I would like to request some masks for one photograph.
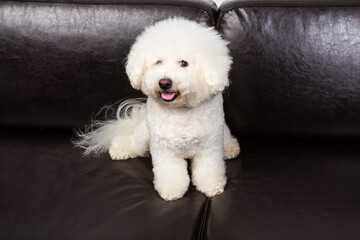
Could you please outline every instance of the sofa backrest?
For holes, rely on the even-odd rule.
[[[235,134],[245,136],[280,137],[328,137],[335,138],[344,137],[358,138],[360,134],[360,1],[299,1],[283,0],[251,1],[228,1],[221,6],[217,24],[217,28],[230,43],[229,45],[234,61],[231,77],[230,93],[225,94],[225,107],[226,117]]]
[[[285,137],[360,137],[360,3],[349,1],[339,2],[335,0],[317,1],[266,0],[262,1],[238,0],[225,1],[218,13],[214,3],[209,0],[101,0],[64,0],[0,1],[0,127],[71,128],[89,123],[91,116],[104,106],[125,98],[140,97],[141,93],[132,89],[125,74],[124,66],[129,49],[135,38],[146,26],[165,18],[179,16],[212,25],[217,21],[216,27],[229,43],[234,62],[230,78],[232,83],[225,95],[225,106],[226,118],[233,132],[238,136]]]
[[[124,66],[126,57],[135,38],[145,27],[165,18],[179,16],[214,26],[215,20],[214,15],[217,9],[216,5],[210,0],[131,0],[127,1],[115,0],[39,0],[37,1],[0,1],[0,126],[16,127],[55,128],[66,128],[83,125],[89,123],[91,115],[105,105],[111,104],[121,99],[141,96],[139,92],[132,89],[125,74]]]

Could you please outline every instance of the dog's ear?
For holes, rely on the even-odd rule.
[[[145,54],[141,47],[140,48],[139,44],[135,43],[132,47],[129,54],[127,58],[126,67],[126,72],[130,80],[130,82],[133,88],[140,90],[141,88],[141,79],[145,71]]]
[[[221,65],[213,66],[214,67],[204,66],[204,75],[205,81],[208,85],[212,93],[216,94],[223,91],[228,85],[229,87],[229,82],[228,75],[229,67],[225,66],[227,64],[222,63]]]
[[[200,64],[202,65],[202,74],[206,83],[209,87],[210,91],[215,94],[223,91],[229,85],[229,81],[228,76],[232,62],[232,59],[229,54],[229,51],[226,45],[226,42],[222,40],[223,41],[221,45],[214,45],[214,48],[212,49],[213,53],[200,60]]]

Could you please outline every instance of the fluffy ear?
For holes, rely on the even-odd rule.
[[[232,63],[232,59],[229,55],[227,51],[219,55],[215,56],[214,56],[210,59],[208,59],[204,60],[203,65],[203,74],[205,82],[207,83],[211,92],[215,94],[223,91],[229,84],[228,74]]]
[[[218,34],[211,31],[211,36],[208,37],[208,41],[203,44],[205,50],[202,50],[200,54],[197,55],[197,59],[198,63],[201,67],[202,75],[211,92],[214,94],[221,92],[229,85],[229,81],[228,76],[232,62],[232,59],[230,55],[229,50],[227,46],[227,41],[223,40]]]
[[[145,54],[143,50],[140,47],[138,43],[135,43],[132,47],[129,54],[127,58],[126,68],[126,72],[130,80],[132,87],[138,90],[142,89],[141,88],[141,79],[145,71]]]

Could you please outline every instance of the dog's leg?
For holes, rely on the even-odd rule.
[[[190,182],[190,178],[188,174],[187,167],[187,163],[184,159],[177,157],[172,153],[167,155],[163,150],[160,155],[152,152],[154,179],[154,186],[157,191],[162,198],[167,201],[172,201],[183,197],[187,190]]]
[[[223,149],[221,146],[217,149],[205,149],[201,151],[193,158],[192,163],[192,181],[198,190],[204,193],[208,197],[212,197],[221,194],[224,190],[226,183],[225,167],[225,163],[223,159]],[[214,144],[213,146],[209,147],[214,148]]]
[[[111,142],[109,150],[110,157],[114,160],[122,160],[130,158],[140,157],[147,156],[149,152],[149,133],[146,125],[146,121],[145,119],[136,127],[131,135],[119,136],[115,137]]]
[[[238,156],[240,152],[240,147],[238,142],[236,138],[232,136],[230,132],[229,128],[226,123],[224,127],[224,155],[225,159],[230,159],[234,158]]]

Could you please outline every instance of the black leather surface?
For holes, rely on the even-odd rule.
[[[207,231],[207,240],[222,239],[233,240],[250,240],[298,239],[337,240],[341,239],[354,240],[358,239],[360,235],[360,160],[360,142],[322,142],[300,141],[288,142],[276,141],[245,140],[241,141],[242,151],[240,158],[227,161],[228,183],[224,193],[211,201]]]
[[[225,100],[225,110],[230,127],[236,134],[245,136],[292,137],[360,137],[360,7],[262,7],[259,3],[252,7],[233,8],[219,14],[218,29],[230,43],[231,53],[234,59],[233,69],[231,75],[232,84],[228,96]]]
[[[170,17],[179,16],[206,23],[210,25],[214,23],[213,14],[214,6],[211,1],[202,1],[195,3],[191,1],[155,1],[151,4],[146,0],[143,5],[138,1],[115,1],[93,4],[83,4],[83,1],[69,1],[74,3],[18,2],[0,2],[0,125],[16,127],[56,128],[65,128],[83,125],[89,123],[91,114],[96,112],[103,106],[125,98],[138,97],[140,93],[132,89],[125,74],[124,63],[130,47],[136,37],[145,27],[159,20]]]
[[[202,219],[206,204],[205,196],[191,187],[183,199],[173,202],[166,202],[159,197],[153,186],[153,178],[151,160],[147,158],[137,159],[126,161],[112,161],[109,156],[94,158],[83,158],[78,149],[74,149],[70,141],[71,133],[61,132],[1,130],[0,135],[0,193],[0,239],[132,239],[196,239],[199,233]]]
[[[228,182],[225,193],[212,199],[209,205],[204,196],[192,187],[183,199],[173,202],[164,202],[153,189],[150,159],[145,158],[126,161],[111,161],[109,157],[85,158],[70,144],[71,133],[63,132],[2,130],[0,136],[0,188],[1,192],[0,205],[0,239],[120,239],[162,239],[202,239],[203,234],[206,239],[355,239],[360,235],[360,191],[360,164],[359,160],[360,154],[360,142],[275,142],[256,140],[241,140],[242,152],[239,158],[227,161]]]
[[[334,7],[355,6],[359,6],[360,2],[359,0],[315,0],[317,1],[311,0],[229,0],[222,2],[219,8],[222,13],[226,13],[228,11],[236,8],[251,7]]]
[[[276,141],[269,137],[359,137],[360,129],[360,34],[360,7],[329,7],[343,4],[335,0],[311,2],[307,0],[302,4],[298,1],[229,1],[223,5],[217,27],[229,41],[235,64],[231,76],[232,84],[225,96],[226,118],[236,136],[261,136],[268,140],[255,139],[240,140],[242,151],[239,158],[227,161],[228,184],[223,194],[210,200],[191,187],[183,199],[173,202],[164,202],[154,190],[150,159],[146,158],[123,161],[113,161],[106,155],[95,158],[83,158],[70,142],[72,132],[15,130],[20,127],[45,128],[67,128],[88,123],[90,115],[106,104],[110,104],[119,99],[140,96],[130,86],[124,72],[124,59],[136,35],[147,25],[169,16],[183,16],[213,25],[214,4],[207,1],[177,1],[65,0],[54,0],[52,4],[44,0],[0,2],[0,239],[227,239],[262,240],[271,239],[357,239],[360,234],[360,141]],[[345,5],[358,3],[347,1]]]

